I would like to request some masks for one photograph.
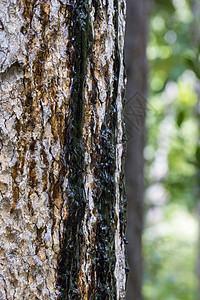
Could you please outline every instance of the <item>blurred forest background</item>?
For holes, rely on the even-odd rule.
[[[190,300],[199,299],[200,293],[199,287],[200,275],[199,242],[200,196],[200,135],[199,131],[200,115],[200,0],[175,0],[171,1],[153,0],[149,9],[149,33],[147,51],[147,56],[149,64],[149,92],[146,125],[147,130],[146,145],[144,152],[145,160],[145,183],[146,187],[145,200],[145,223],[143,235],[143,250],[144,264],[143,295],[145,300]]]

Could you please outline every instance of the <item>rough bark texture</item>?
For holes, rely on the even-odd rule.
[[[123,49],[125,25],[125,0],[100,1],[92,0],[58,0],[0,0],[0,198],[0,299],[117,299],[124,299],[126,281],[123,237],[125,224],[124,213],[124,199],[122,164],[123,158],[122,140],[123,136],[122,105],[124,85]]]
[[[143,221],[143,196],[144,190],[143,173],[144,157],[143,159],[144,137],[144,125],[147,90],[147,73],[146,52],[147,18],[147,6],[148,2],[145,0],[127,0],[127,13],[125,45],[125,59],[127,75],[126,97],[127,101],[125,108],[125,119],[128,138],[127,146],[126,167],[126,187],[128,203],[127,234],[128,243],[127,247],[129,268],[130,268],[128,281],[127,294],[127,300],[142,300],[142,295],[141,291],[142,285],[142,249],[141,244]]]

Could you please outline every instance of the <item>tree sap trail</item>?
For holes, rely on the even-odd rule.
[[[0,88],[0,188],[0,205],[1,209],[0,224],[0,299],[124,299],[126,283],[123,238],[125,223],[123,216],[124,212],[124,199],[122,161],[123,157],[122,140],[123,135],[122,104],[124,85],[123,49],[125,9],[125,1],[89,1],[23,0],[16,2],[2,0],[0,6],[0,39]]]
[[[89,1],[90,15],[88,19],[90,23],[91,29],[87,30],[90,35],[92,29],[92,37],[89,42],[92,47],[92,53],[87,53],[87,68],[84,85],[83,135],[84,159],[84,170],[83,174],[84,182],[84,188],[86,200],[84,216],[81,229],[82,240],[77,246],[82,251],[79,254],[81,267],[77,278],[72,274],[68,274],[67,282],[70,282],[70,275],[76,282],[73,288],[67,288],[67,299],[71,299],[76,292],[77,299],[123,299],[125,286],[121,287],[117,297],[116,281],[122,272],[114,273],[116,261],[115,252],[115,222],[116,216],[114,212],[115,194],[116,142],[115,129],[118,133],[116,113],[117,115],[116,103],[119,75],[119,64],[114,69],[115,60],[119,61],[119,57],[117,57],[115,48],[116,38],[116,29],[113,23],[113,18],[119,18],[115,14],[114,3],[110,2],[107,6],[103,3],[94,1]],[[68,252],[67,247],[63,247],[63,254],[67,256],[66,262],[70,263],[71,254],[67,254]],[[120,116],[121,112],[121,107],[119,107],[119,115],[118,126],[122,121]],[[120,93],[118,101],[120,103],[122,95]],[[72,251],[76,252],[76,247],[72,247]],[[120,60],[123,60],[123,52]],[[125,254],[121,252],[121,258]],[[117,91],[113,95],[113,90]],[[65,298],[64,293],[61,297]],[[122,14],[124,18],[124,10]],[[67,236],[66,241],[69,240]]]
[[[69,30],[70,32],[70,40],[74,53],[73,61],[74,65],[74,71],[70,102],[70,120],[66,126],[68,129],[65,144],[65,148],[66,150],[64,154],[66,159],[68,171],[68,191],[67,195],[68,201],[68,217],[65,226],[65,234],[63,246],[61,250],[61,255],[58,267],[58,275],[59,273],[58,283],[60,291],[60,299],[72,299],[76,295],[77,299],[82,299],[81,297],[83,293],[80,288],[79,275],[81,263],[81,254],[84,241],[82,223],[84,215],[86,203],[84,184],[84,172],[85,168],[84,159],[84,152],[82,127],[84,123],[83,117],[84,105],[84,90],[86,71],[86,66],[87,58],[91,55],[92,39],[92,34],[90,26],[88,2],[80,0],[70,6],[71,15],[70,16],[71,22]]]

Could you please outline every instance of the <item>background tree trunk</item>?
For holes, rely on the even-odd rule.
[[[90,0],[58,0],[1,0],[0,5],[0,175],[0,210],[0,299],[124,299],[126,281],[123,237],[125,224],[124,211],[124,197],[122,163],[123,159],[122,141],[123,137],[122,108],[122,100],[124,92],[124,77],[123,54],[125,23],[125,0],[102,1]]]
[[[197,295],[196,299],[200,300],[200,194],[199,190],[200,176],[200,166],[198,158],[200,135],[199,135],[196,152],[197,164],[197,178],[196,182],[197,188],[197,195],[196,193],[197,201],[197,208],[198,228],[199,230],[198,243],[197,271],[198,285]],[[191,26],[191,30],[193,34],[193,43],[196,48],[196,49],[200,49],[200,28],[199,30],[200,5],[199,1],[195,0],[191,0],[191,6],[194,18],[194,19]],[[197,123],[200,125],[200,120],[199,116],[200,110],[200,85],[198,81],[197,82],[195,88],[195,92],[196,92],[198,96],[198,100],[195,111],[195,115]]]
[[[148,4],[146,0],[129,0],[127,3],[127,17],[126,26],[125,49],[125,59],[127,75],[126,97],[127,101],[125,108],[125,119],[128,138],[126,162],[126,187],[128,202],[127,236],[128,242],[127,249],[128,255],[128,259],[130,270],[128,279],[127,300],[141,300],[142,298],[141,290],[142,286],[142,250],[141,243],[143,223],[143,201],[144,187],[143,172],[144,160],[143,156],[144,142],[144,126],[146,105],[147,89],[147,70],[146,53],[147,31],[147,6]]]

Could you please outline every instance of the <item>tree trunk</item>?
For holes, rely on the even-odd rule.
[[[123,142],[122,101],[124,93],[124,77],[123,54],[125,23],[125,0],[98,1],[94,0],[1,0],[0,5],[0,182],[1,191],[0,196],[0,299],[124,299],[126,281],[123,237],[125,224],[124,211],[124,197],[122,165],[123,161]]]
[[[200,194],[199,190],[200,176],[200,163],[198,159],[197,160],[197,178],[196,182],[197,188],[197,196],[196,194],[197,200],[197,207],[198,229],[199,229],[198,236],[198,243],[197,268],[197,276],[198,282],[197,295],[196,299],[200,300]],[[200,16],[200,5],[199,1],[196,0],[192,0],[190,4],[193,14],[194,19],[191,25],[191,31],[193,35],[193,43],[197,50],[198,48],[199,50],[200,42],[199,18]],[[198,81],[197,82],[195,88],[195,90],[198,96],[198,100],[195,111],[196,119],[197,122],[200,126],[199,112],[200,114],[200,85]],[[196,155],[197,157],[195,158],[198,158],[198,151],[200,138],[200,134],[197,143]]]
[[[128,142],[127,143],[126,170],[126,187],[128,202],[127,235],[128,245],[127,244],[128,260],[130,270],[128,279],[127,296],[127,300],[142,300],[142,295],[141,291],[142,287],[142,248],[141,243],[143,223],[143,195],[144,191],[143,172],[144,161],[143,157],[144,141],[144,126],[146,105],[147,87],[147,64],[146,59],[147,13],[147,0],[129,0],[127,3],[127,23],[125,45],[125,57],[127,76],[126,98],[127,100],[125,107],[125,118]]]

